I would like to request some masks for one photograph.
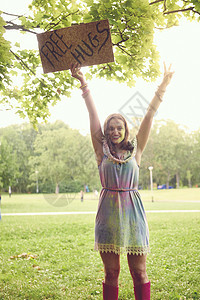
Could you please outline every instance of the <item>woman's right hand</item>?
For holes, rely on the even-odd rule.
[[[80,64],[76,63],[77,64],[71,64],[70,68],[72,77],[73,77],[79,80],[81,83],[82,85],[85,81],[85,79],[83,73],[81,72],[81,68]]]

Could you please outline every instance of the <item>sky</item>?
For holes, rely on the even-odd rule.
[[[161,31],[157,30],[155,34],[154,42],[160,54],[160,63],[162,74],[164,70],[163,65],[164,60],[167,65],[172,64],[172,69],[175,73],[170,84],[167,89],[164,99],[154,119],[170,119],[183,126],[187,126],[188,130],[192,131],[200,129],[200,52],[200,23],[194,21],[192,22],[182,20],[180,26]],[[107,116],[112,113],[125,111],[123,107],[127,108],[131,102],[132,107],[137,99],[136,94],[147,102],[151,101],[158,86],[162,80],[162,76],[154,82],[146,82],[141,79],[137,79],[135,87],[129,88],[125,83],[121,84],[117,82],[94,78],[88,83],[96,105],[100,120],[102,125]],[[81,91],[74,87],[70,98],[63,97],[61,101],[55,106],[50,108],[51,115],[48,121],[53,123],[57,120],[62,120],[72,128],[77,129],[83,134],[89,133],[89,122],[88,113],[84,101],[81,96]],[[27,6],[32,1],[26,0],[8,0],[0,2],[0,10],[17,14],[23,14],[28,11]],[[19,41],[27,47],[38,49],[36,37],[31,35],[20,35],[15,31],[8,33],[5,37],[9,39]],[[21,119],[16,115],[15,111],[0,111],[0,127],[5,127],[12,124],[20,124],[28,120]],[[84,73],[87,68],[83,68]],[[129,124],[132,127],[131,121]]]

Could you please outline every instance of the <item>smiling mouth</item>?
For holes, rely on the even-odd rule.
[[[114,142],[117,142],[120,138],[120,136],[116,137],[112,137],[112,141]]]

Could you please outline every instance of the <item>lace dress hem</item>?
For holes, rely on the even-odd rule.
[[[101,244],[95,243],[94,250],[98,251],[103,253],[103,252],[107,253],[107,252],[111,253],[112,252],[119,255],[123,253],[125,253],[131,255],[131,254],[136,255],[145,255],[151,252],[149,246],[137,247],[133,246],[123,247],[111,244]]]

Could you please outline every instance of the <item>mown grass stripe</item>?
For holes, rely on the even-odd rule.
[[[44,215],[48,215],[46,216],[53,215],[67,215],[88,214],[95,214],[97,213],[92,211],[90,212],[47,212],[25,213],[6,213],[1,215],[4,216],[33,216],[40,215],[38,216]],[[146,213],[187,213],[199,213],[200,211],[200,210],[147,210]]]

